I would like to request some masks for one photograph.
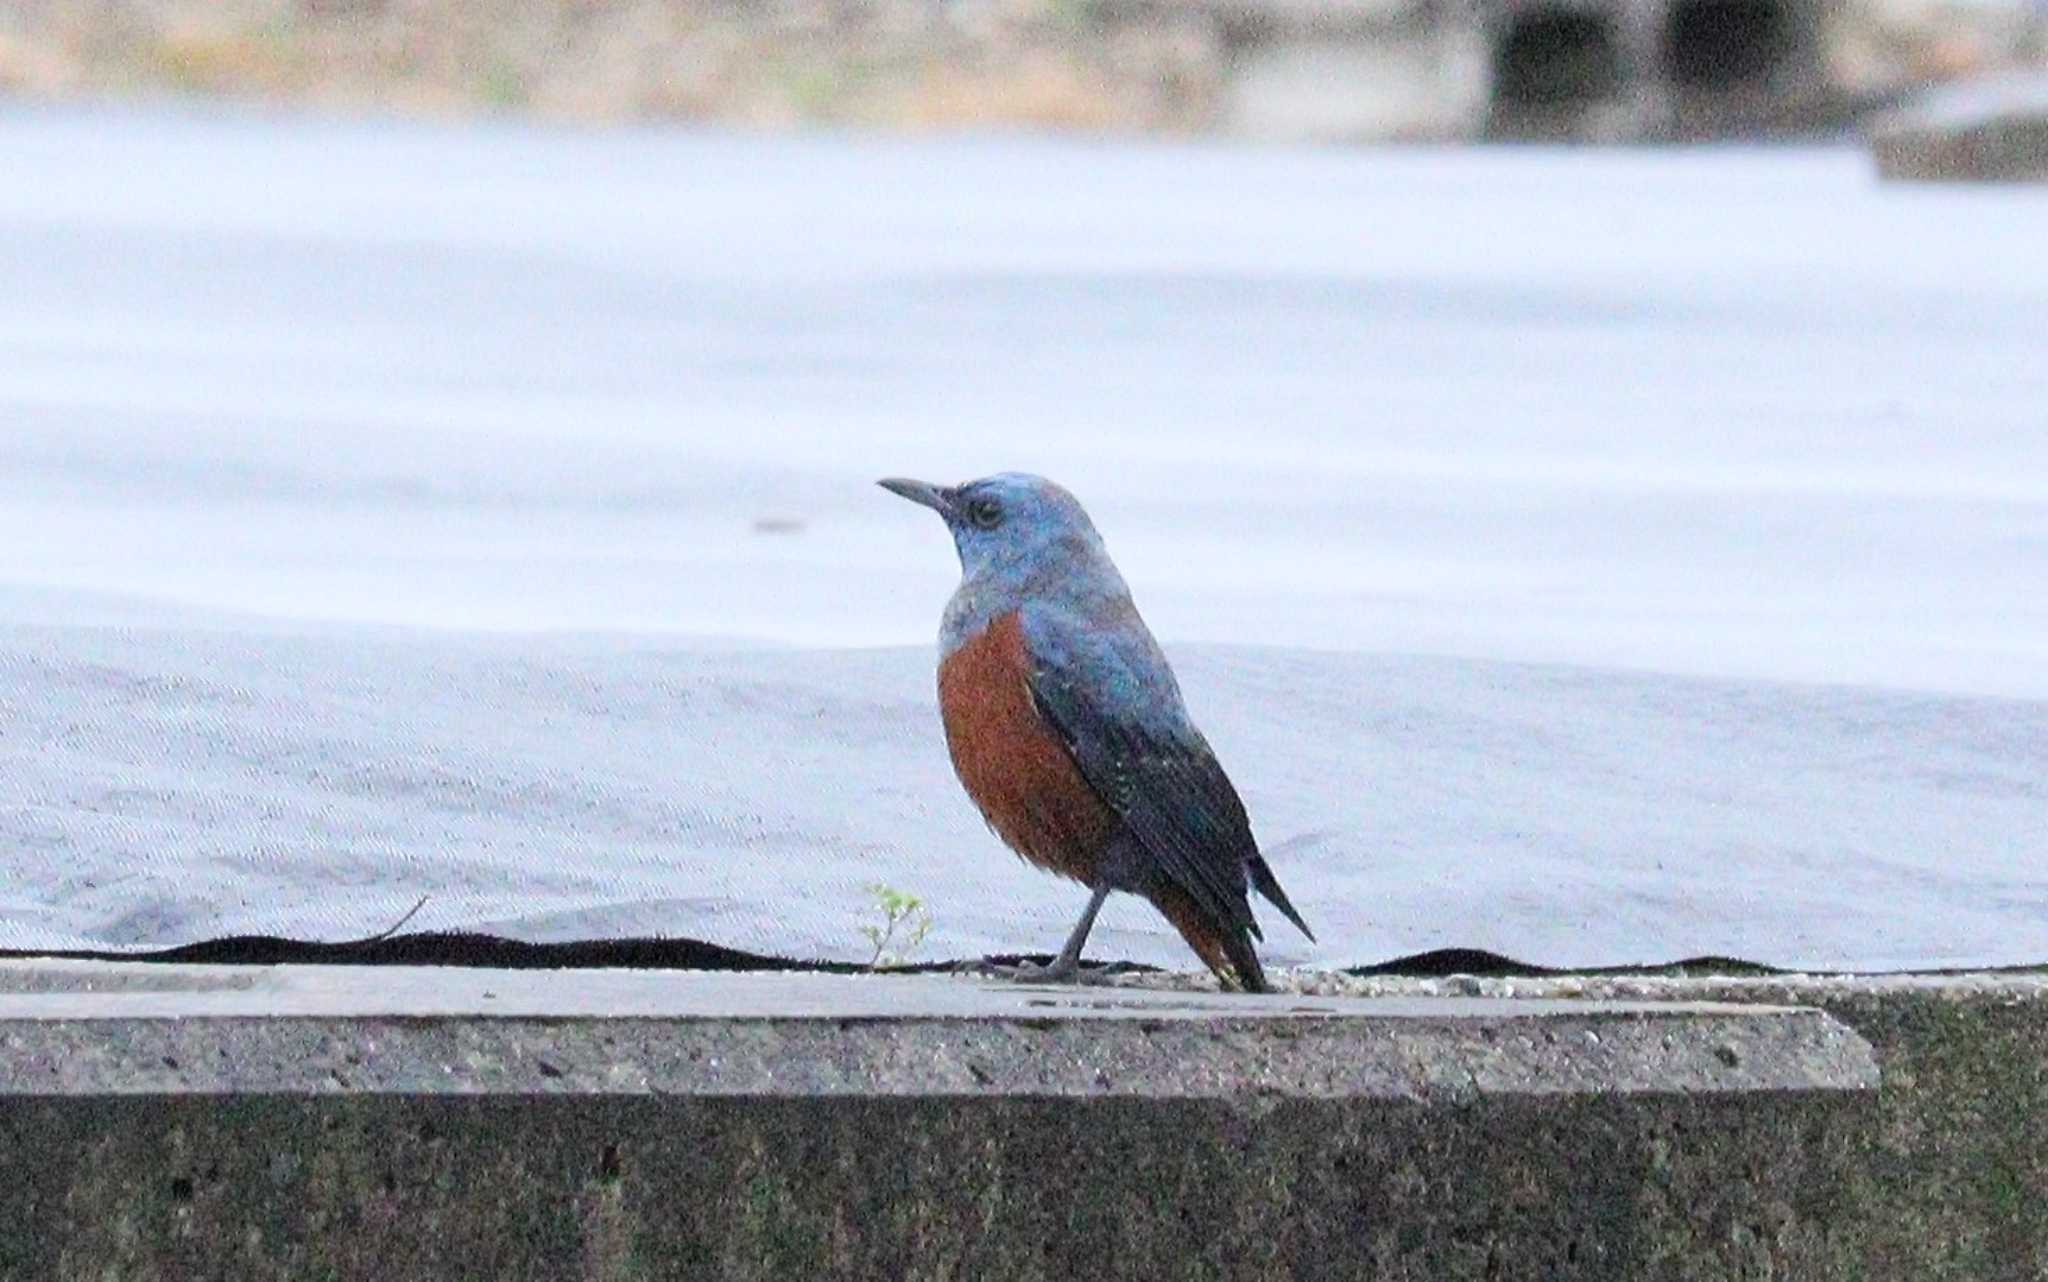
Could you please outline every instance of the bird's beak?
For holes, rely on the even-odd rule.
[[[943,516],[951,516],[954,494],[952,490],[924,482],[902,478],[885,478],[876,483],[883,488],[908,500],[933,509]]]

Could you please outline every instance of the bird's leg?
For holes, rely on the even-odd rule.
[[[1090,900],[1058,956],[1048,965],[1021,963],[1013,967],[996,968],[1001,972],[1019,980],[1054,983],[1083,981],[1079,966],[1082,951],[1099,911],[1111,890],[1106,882],[1093,890]]]
[[[1082,951],[1099,911],[1109,894],[1109,888],[1106,883],[1094,890],[1079,920],[1055,960],[1043,970],[1040,978],[1047,980],[1065,980],[1073,978],[1077,972]]]

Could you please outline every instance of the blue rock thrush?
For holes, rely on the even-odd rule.
[[[892,477],[879,485],[940,513],[955,540],[964,575],[943,616],[937,687],[945,734],[957,775],[992,829],[1027,862],[1090,887],[1092,897],[1055,961],[1017,969],[1024,978],[1058,981],[1078,978],[1080,954],[1101,906],[1112,890],[1138,894],[1153,903],[1219,978],[1251,992],[1269,988],[1252,941],[1262,937],[1249,905],[1247,882],[1313,939],[1258,850],[1240,797],[1187,713],[1174,675],[1082,506],[1063,488],[1036,476],[1007,473],[949,488]]]

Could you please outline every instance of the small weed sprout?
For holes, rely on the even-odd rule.
[[[866,888],[882,918],[881,925],[865,925],[859,928],[874,950],[867,965],[870,970],[905,965],[933,926],[933,917],[918,896],[878,883],[871,883]]]

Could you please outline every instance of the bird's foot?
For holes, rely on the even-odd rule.
[[[978,973],[1022,983],[1093,985],[1113,983],[1113,971],[1103,967],[1084,967],[1074,960],[1056,959],[1052,963],[1041,964],[1029,962],[1005,963],[985,959],[975,967]]]

